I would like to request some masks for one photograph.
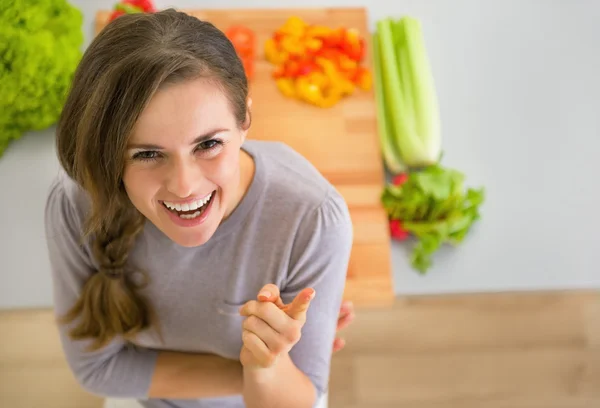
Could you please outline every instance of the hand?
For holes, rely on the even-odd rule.
[[[240,314],[248,317],[244,320],[242,336],[243,345],[240,355],[240,361],[245,368],[270,368],[275,364],[278,356],[288,352],[301,339],[301,330],[306,321],[306,315],[311,301],[315,295],[314,289],[308,288],[302,290],[290,304],[284,305],[280,297],[279,289],[274,284],[267,284],[259,292],[258,301],[250,301],[240,308]]]
[[[337,324],[337,332],[347,327],[353,320],[355,316],[354,311],[354,304],[350,301],[344,301],[341,306]],[[339,351],[344,348],[346,343],[344,339],[337,336],[334,341],[333,348],[334,353]]]
[[[340,307],[340,311],[338,317],[337,326],[336,330],[338,331],[342,330],[347,327],[351,324],[355,317],[354,306],[353,302],[349,301],[344,301]],[[345,339],[339,337],[335,337],[333,345],[333,352],[335,353],[341,350],[345,347],[346,343]],[[278,304],[283,307],[280,297],[271,296],[268,298],[259,298],[259,300],[264,301],[270,301]]]

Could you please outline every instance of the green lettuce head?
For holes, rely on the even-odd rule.
[[[0,158],[12,139],[18,139],[25,131],[46,129],[57,121],[61,111],[74,73],[82,55],[83,34],[82,30],[83,16],[80,10],[69,4],[67,0],[1,0],[0,8]]]

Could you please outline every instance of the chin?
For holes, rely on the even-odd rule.
[[[208,242],[214,234],[216,229],[208,225],[203,225],[193,228],[185,228],[183,229],[170,227],[165,231],[164,231],[169,238],[178,245],[189,248],[201,246]]]

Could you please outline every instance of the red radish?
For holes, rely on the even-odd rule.
[[[390,229],[392,238],[398,240],[404,240],[408,238],[410,234],[408,231],[404,230],[400,221],[401,220],[391,220],[390,223]]]
[[[401,185],[408,181],[408,175],[405,173],[400,173],[394,177],[392,183],[397,186]]]

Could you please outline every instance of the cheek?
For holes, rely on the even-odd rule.
[[[123,177],[123,181],[127,194],[134,205],[143,212],[141,207],[143,207],[153,195],[153,191],[155,190],[153,180],[151,176],[152,172],[147,169],[143,169],[133,166],[130,168],[126,168]]]
[[[239,152],[234,150],[232,151],[225,151],[217,158],[213,161],[211,161],[209,166],[207,166],[206,177],[225,192],[229,192],[228,190],[233,187],[236,187],[239,180]]]

